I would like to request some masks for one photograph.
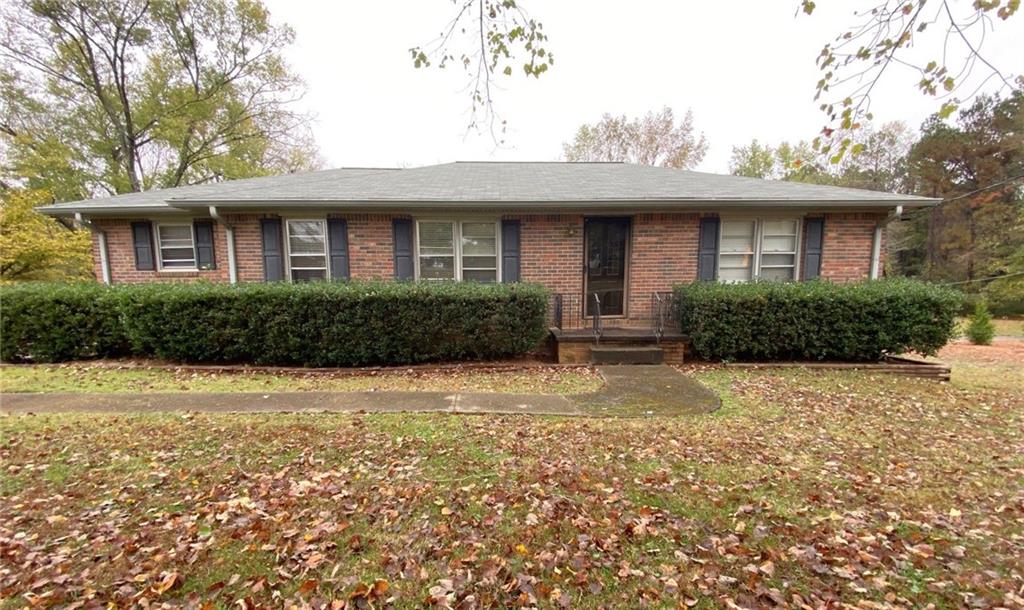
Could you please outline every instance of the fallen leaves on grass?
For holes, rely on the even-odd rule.
[[[424,415],[333,415],[45,416],[1,420],[0,596],[38,607],[140,606],[350,608],[413,607],[763,607],[1022,607],[1021,529],[1024,524],[1024,420],[1021,395],[1012,391],[967,391],[947,384],[854,374],[743,372],[708,369],[700,375],[727,392],[726,407],[714,416],[683,419],[610,420]]]
[[[166,392],[351,391],[471,391],[517,393],[570,394],[594,391],[604,383],[594,368],[587,367],[570,367],[527,365],[521,368],[485,367],[459,367],[388,368],[362,371],[322,370],[255,371],[182,368],[83,362],[58,365],[17,365],[0,367],[0,387],[7,392]]]

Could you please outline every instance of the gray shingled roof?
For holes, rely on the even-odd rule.
[[[508,162],[460,162],[405,169],[384,169],[346,168],[230,181],[214,184],[175,188],[48,206],[39,209],[50,214],[130,210],[185,209],[209,206],[273,207],[323,204],[377,206],[434,204],[449,207],[513,204],[556,206],[561,204],[726,203],[781,205],[863,206],[932,205],[938,200],[873,191],[758,179],[620,163]]]

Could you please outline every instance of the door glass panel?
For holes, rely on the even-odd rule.
[[[602,315],[624,315],[624,294],[626,255],[629,227],[629,219],[621,218],[596,219],[587,219],[585,234],[586,252],[586,315],[594,315],[595,307],[594,294],[600,299]]]

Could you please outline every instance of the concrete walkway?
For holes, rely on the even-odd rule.
[[[570,396],[538,394],[416,392],[383,391],[379,392],[343,392],[201,393],[197,392],[159,393],[0,393],[0,413],[48,413],[93,412],[115,413],[181,411],[222,412],[441,412],[588,416],[617,415],[694,414],[712,411],[720,405],[718,397],[704,386],[673,368],[663,365],[603,366],[597,370],[606,378],[606,385],[595,393]]]

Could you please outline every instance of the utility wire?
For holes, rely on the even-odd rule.
[[[917,214],[922,214],[930,211],[943,204],[967,198],[977,194],[1003,185],[1017,180],[1024,179],[1024,174],[1020,174],[986,186],[954,197],[943,199],[934,208],[930,207],[922,207],[905,211],[903,216],[905,217]]]
[[[984,281],[1001,279],[1024,275],[1024,272],[1017,272],[1008,274],[983,278],[979,278],[953,282],[945,282],[939,284],[941,285],[956,285]]]
[[[1024,178],[1024,174],[1020,174],[986,186],[955,197],[944,199],[939,203],[946,203],[970,197],[974,195],[1011,182],[1020,179]]]

